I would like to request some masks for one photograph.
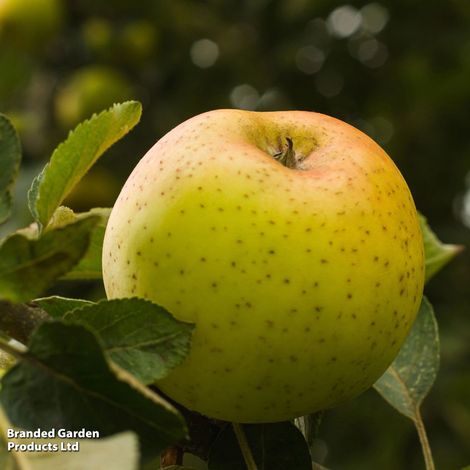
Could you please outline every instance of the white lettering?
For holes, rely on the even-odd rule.
[[[59,438],[78,439],[76,438],[83,439],[85,438],[90,439],[97,439],[100,437],[98,431],[93,431],[87,430],[83,428],[81,430],[73,431],[67,430],[62,428],[57,430],[57,435]]]
[[[55,438],[55,428],[48,431],[39,429],[33,430],[20,430],[18,431],[14,429],[7,429],[7,438],[29,439],[38,438]]]
[[[54,443],[39,443],[33,442],[26,444],[19,444],[12,442],[8,442],[7,447],[7,451],[26,452],[24,451],[33,452],[57,452],[59,449],[59,445]]]
[[[77,441],[75,442],[61,442],[60,446],[60,450],[64,452],[78,452],[79,450],[79,442]]]

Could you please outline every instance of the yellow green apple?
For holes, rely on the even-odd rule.
[[[121,55],[129,62],[148,66],[148,62],[154,53],[158,44],[158,30],[153,22],[146,20],[134,20],[136,21],[129,22],[123,29],[121,33],[120,44]]]
[[[391,159],[372,139],[350,125],[326,115],[300,111],[262,113],[237,110],[215,110],[189,119],[160,139],[139,162],[120,193],[109,220],[103,248],[103,275],[108,298],[140,296],[162,305],[176,317],[196,324],[191,351],[186,361],[157,384],[163,392],[186,407],[214,418],[239,422],[271,422],[285,420],[337,405],[361,393],[377,380],[396,356],[415,318],[422,296],[424,273],[423,243],[415,206],[407,184]]]
[[[0,42],[24,49],[30,52],[37,52],[44,47],[45,43],[55,35],[61,27],[64,21],[64,8],[62,0],[0,0]]]
[[[133,94],[132,86],[126,76],[117,70],[110,67],[98,65],[90,65],[77,70],[61,85],[55,98],[55,114],[58,121],[63,127],[68,128],[73,127],[92,114],[110,106],[114,103],[124,101],[131,98]]]

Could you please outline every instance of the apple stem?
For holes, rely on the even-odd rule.
[[[284,148],[274,155],[274,159],[278,161],[282,164],[288,168],[296,168],[298,163],[294,149],[293,141],[290,137],[286,137],[286,141],[287,143]]]
[[[259,470],[254,459],[252,452],[250,448],[242,425],[238,423],[232,423],[233,429],[239,445],[248,470]]]

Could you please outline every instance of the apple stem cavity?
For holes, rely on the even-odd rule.
[[[298,160],[295,154],[293,141],[290,137],[286,137],[286,145],[280,151],[273,155],[274,159],[276,160],[288,168],[294,169],[297,168]]]

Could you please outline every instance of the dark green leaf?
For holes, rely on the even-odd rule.
[[[10,214],[11,206],[11,188],[16,178],[18,171],[21,158],[21,148],[18,136],[13,126],[6,116],[0,113],[0,223],[4,222]]]
[[[420,214],[420,223],[424,241],[425,255],[425,277],[427,282],[432,277],[453,259],[458,253],[462,251],[463,247],[459,245],[447,244],[443,244],[434,233],[429,226],[425,217]]]
[[[78,299],[68,298],[57,296],[52,296],[35,299],[33,302],[36,305],[40,307],[52,317],[55,318],[62,318],[65,313],[75,309],[89,305],[93,305],[94,303],[86,300]]]
[[[87,252],[77,265],[70,271],[66,274],[65,279],[73,280],[102,279],[102,249],[104,236],[107,222],[111,209],[105,208],[95,208],[86,213],[85,215],[92,214],[100,217],[100,221],[92,231],[90,243]],[[77,217],[83,217],[85,214],[77,214]]]
[[[117,364],[131,373],[144,383],[152,383],[166,375],[173,368],[181,363],[189,352],[193,325],[177,320],[161,307],[143,299],[134,298],[103,301],[67,313],[64,318],[68,322],[83,324],[89,327],[98,334],[110,358]]]
[[[99,221],[99,216],[90,216],[65,226],[51,230],[36,239],[26,232],[18,232],[7,238],[0,247],[0,298],[18,302],[26,301],[38,296],[58,278],[71,269],[81,258],[85,253],[89,244],[91,231]]]
[[[46,226],[50,220],[53,214],[68,194],[106,150],[125,135],[138,123],[141,113],[141,104],[134,101],[115,105],[111,108],[78,125],[69,135],[66,141],[59,145],[52,155],[50,161],[39,175],[35,178],[28,194],[29,206],[33,216],[40,226]]]
[[[42,324],[33,334],[28,353],[23,354],[21,362],[8,371],[2,380],[0,400],[13,425],[26,429],[40,429],[62,428],[72,430],[86,429],[99,431],[100,436],[104,437],[126,430],[134,431],[139,437],[144,458],[156,457],[165,447],[183,438],[186,432],[182,417],[171,405],[145,387],[122,369],[107,362],[97,338],[91,331],[80,325],[68,325],[55,321]]]
[[[439,365],[439,340],[437,324],[432,307],[425,297],[423,298],[419,312],[411,331],[395,360],[379,380],[373,385],[382,397],[401,413],[415,421],[421,403],[432,386],[436,377]]]
[[[269,424],[249,425],[243,426],[251,452],[259,469],[280,470],[292,469],[301,470],[312,470],[312,463],[308,446],[300,431],[290,422]],[[209,457],[208,466],[209,470],[238,470],[246,468],[239,445],[232,427],[228,425],[221,433],[212,447]]]
[[[105,230],[111,210],[110,208],[94,208],[87,212],[81,213],[76,213],[68,207],[60,206],[54,213],[45,231],[64,226],[80,219],[86,218],[92,215],[99,217],[99,222],[94,228],[91,234],[89,246],[85,254],[77,265],[64,276],[64,279],[71,280],[77,280],[102,279],[102,248]]]

